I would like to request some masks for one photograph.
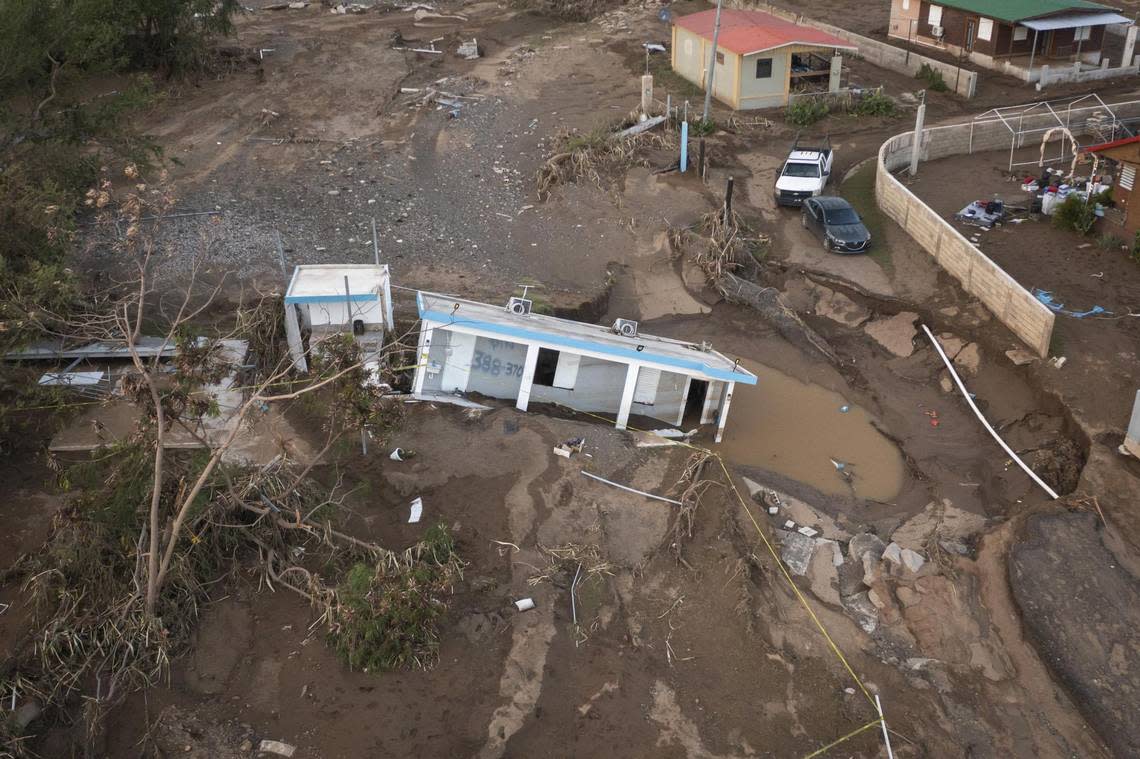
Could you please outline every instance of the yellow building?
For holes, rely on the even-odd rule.
[[[856,47],[839,38],[812,27],[798,25],[760,11],[723,9],[716,56],[713,97],[737,110],[777,107],[787,104],[795,82],[818,82],[818,89],[833,92],[839,91],[842,60],[840,50],[856,51]],[[673,22],[671,61],[674,71],[703,89],[706,81],[715,23],[715,9],[679,17]]]

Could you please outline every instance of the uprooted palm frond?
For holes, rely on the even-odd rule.
[[[703,478],[704,469],[712,456],[710,452],[701,450],[693,453],[688,460],[682,473],[672,491],[678,492],[681,503],[674,515],[670,532],[672,536],[671,548],[678,561],[688,566],[681,553],[685,540],[692,537],[693,528],[697,511],[704,493],[712,486],[718,484],[712,480]]]
[[[540,200],[545,200],[555,186],[586,180],[604,191],[607,184],[615,182],[630,168],[649,165],[648,152],[653,149],[675,149],[679,143],[675,133],[670,131],[649,131],[626,137],[616,137],[616,129],[601,129],[586,133],[566,131],[555,137],[555,152],[536,172],[537,193]]]
[[[547,564],[526,580],[533,587],[545,582],[553,582],[555,577],[568,574],[578,574],[577,568],[582,567],[578,582],[583,582],[596,576],[612,574],[613,565],[603,558],[599,548],[595,545],[571,544],[561,546],[551,547],[539,545],[539,549],[547,560]]]
[[[693,227],[674,227],[669,229],[669,238],[673,249],[682,255],[686,255],[704,271],[709,281],[715,283],[725,274],[754,264],[769,243],[767,236],[754,230],[734,210],[726,214],[723,208],[705,213]]]

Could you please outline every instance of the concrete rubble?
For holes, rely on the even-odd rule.
[[[820,286],[818,290],[821,294],[815,305],[816,314],[830,319],[844,326],[852,328],[857,328],[863,325],[871,318],[870,310],[858,304],[843,293]]]
[[[914,351],[913,341],[916,331],[914,324],[918,317],[917,313],[905,311],[893,316],[873,320],[864,327],[865,332],[883,347],[895,356],[902,357],[910,356]]]

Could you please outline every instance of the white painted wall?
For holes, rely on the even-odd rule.
[[[307,311],[307,323],[310,327],[318,329],[329,326],[340,327],[351,324],[351,320],[363,320],[366,326],[376,327],[384,325],[384,313],[379,295],[374,300],[362,301],[356,301],[352,303],[351,319],[348,318],[348,304],[344,301],[336,301],[299,304],[299,308],[303,311]]]

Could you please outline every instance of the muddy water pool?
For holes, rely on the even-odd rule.
[[[841,395],[818,385],[807,383],[756,362],[744,361],[743,365],[759,377],[756,386],[736,385],[723,442],[717,447],[731,462],[765,468],[809,485],[826,494],[851,494],[860,498],[889,501],[900,492],[905,476],[904,461],[896,445],[874,427],[872,414],[850,402]]]

